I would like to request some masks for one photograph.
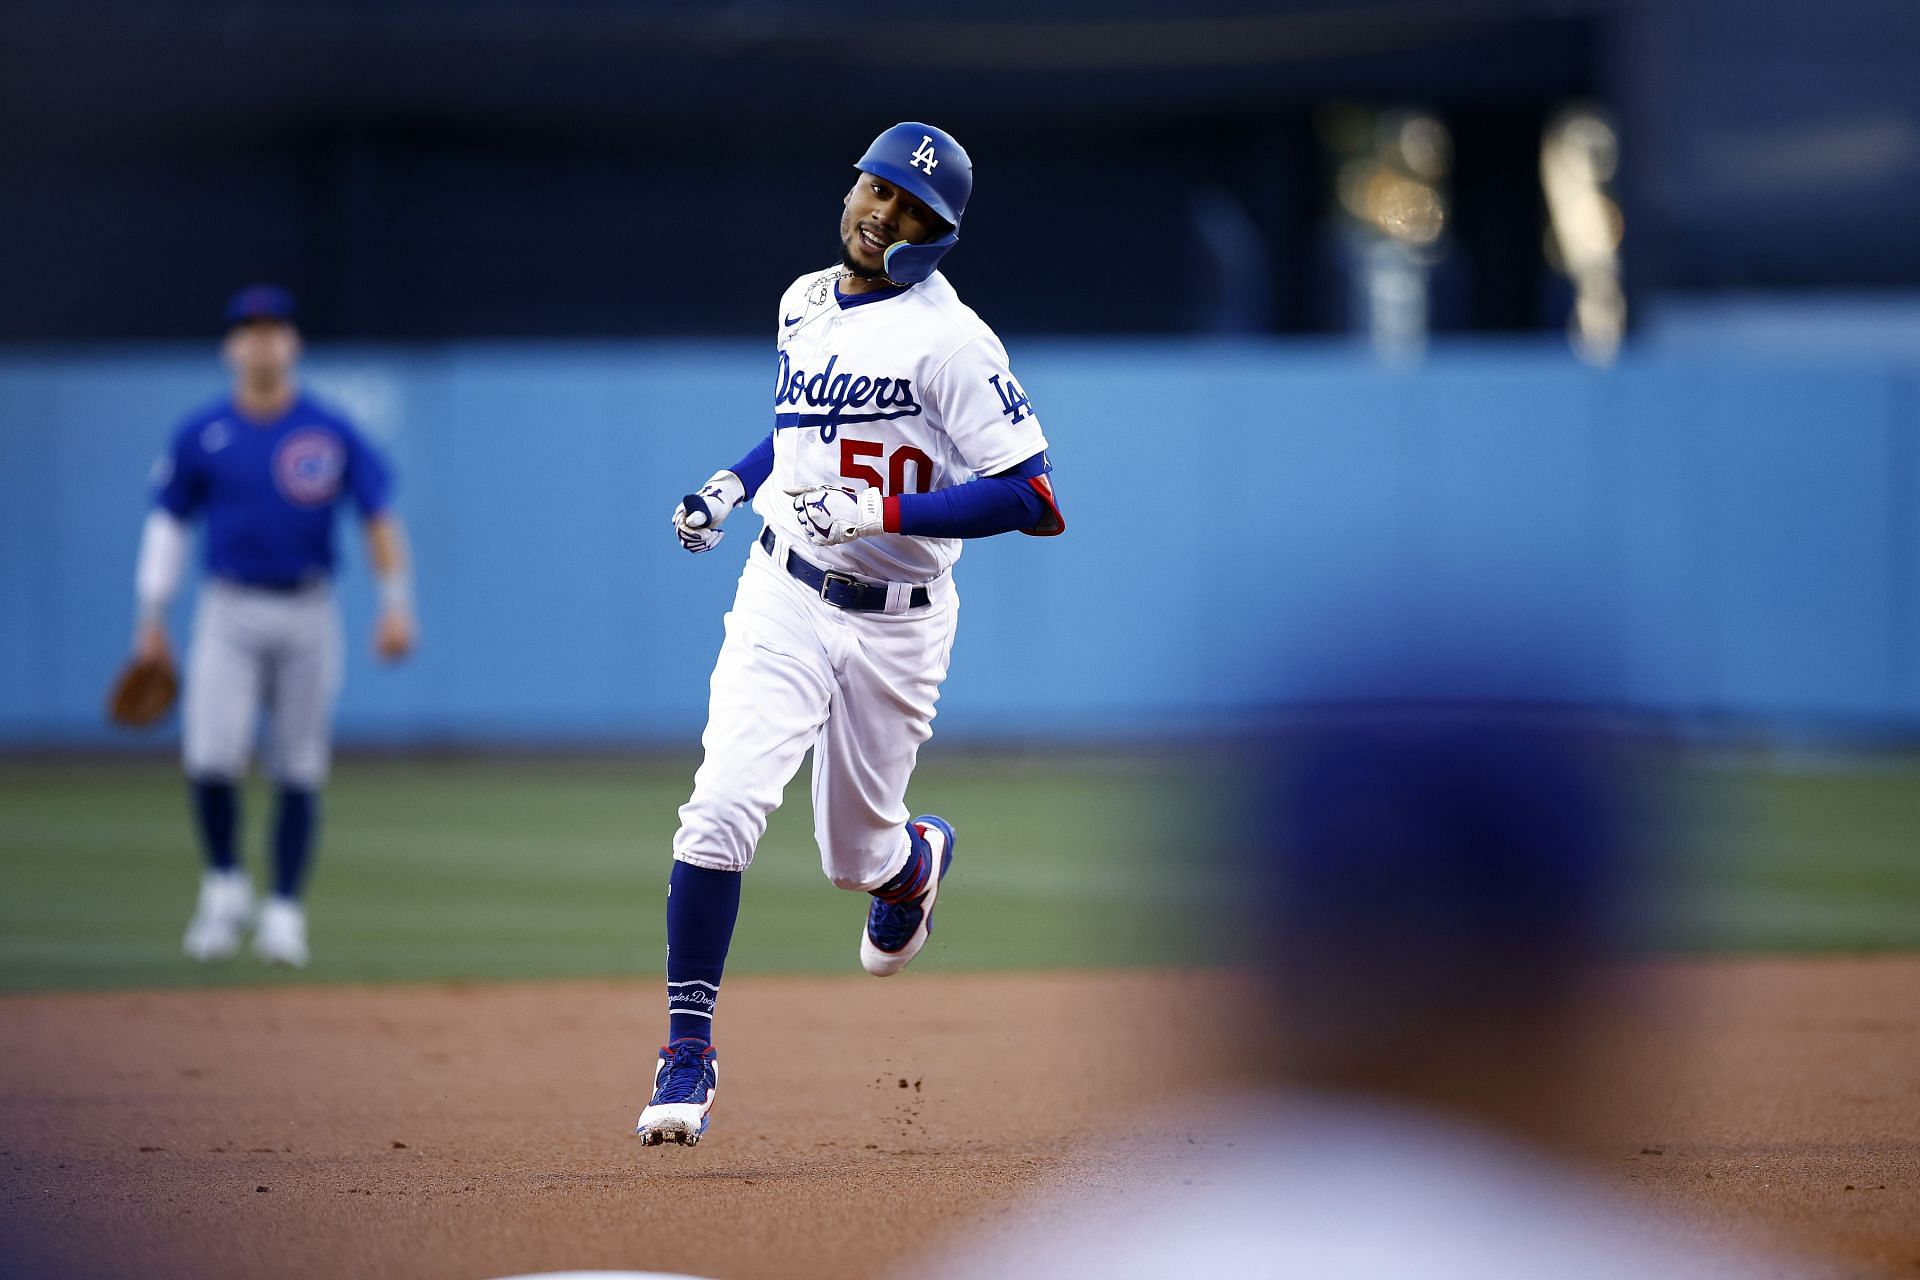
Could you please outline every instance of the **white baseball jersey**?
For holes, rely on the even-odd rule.
[[[754,508],[778,533],[793,537],[800,527],[786,490],[813,486],[878,487],[887,495],[936,491],[1007,469],[1045,450],[1047,443],[1027,397],[1013,378],[1002,343],[939,273],[905,291],[836,296],[835,283],[843,274],[836,268],[798,278],[782,295],[779,319],[774,471],[755,497]],[[960,557],[962,541],[879,534],[834,547],[802,546],[803,555],[823,567],[872,580],[920,583],[939,577]]]

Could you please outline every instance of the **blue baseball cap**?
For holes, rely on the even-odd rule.
[[[230,329],[251,321],[263,319],[292,322],[296,313],[295,301],[291,293],[276,284],[255,284],[243,288],[234,293],[227,303],[225,314],[226,325]]]

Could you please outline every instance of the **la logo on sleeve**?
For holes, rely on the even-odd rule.
[[[1032,413],[1030,399],[1009,374],[1002,385],[1001,375],[990,375],[988,380],[994,388],[1002,406],[1003,413],[1008,414],[1011,423],[1016,424]]]

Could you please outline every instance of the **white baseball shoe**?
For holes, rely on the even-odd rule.
[[[696,1145],[707,1129],[717,1090],[717,1062],[713,1046],[694,1037],[679,1039],[661,1049],[654,1076],[654,1093],[637,1121],[636,1134],[647,1147],[671,1142],[689,1146]]]
[[[232,958],[240,949],[242,933],[253,915],[253,894],[250,880],[244,871],[236,869],[231,871],[208,871],[203,874],[196,908],[183,937],[183,949],[189,957],[203,964]]]
[[[273,895],[261,906],[252,944],[254,952],[262,961],[302,969],[310,962],[304,911],[299,902]]]

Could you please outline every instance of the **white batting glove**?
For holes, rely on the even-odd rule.
[[[815,487],[784,490],[793,500],[793,506],[802,533],[810,544],[817,546],[834,546],[884,531],[884,500],[880,489],[870,486],[860,491],[842,487]]]
[[[727,517],[745,498],[744,485],[732,471],[716,472],[697,492],[684,496],[673,512],[672,523],[683,549],[695,554],[711,550],[725,537],[722,525]]]

